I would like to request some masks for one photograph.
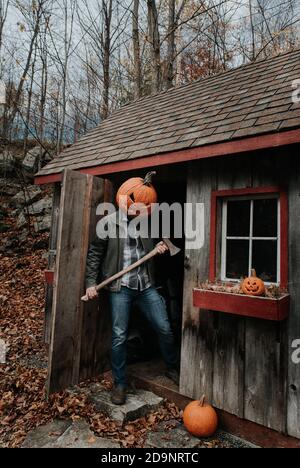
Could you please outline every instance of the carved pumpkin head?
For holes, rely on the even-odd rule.
[[[256,272],[257,271],[253,270],[252,269],[251,276],[244,279],[242,283],[242,289],[244,293],[244,294],[254,296],[261,296],[265,295],[266,290],[264,282],[259,278],[257,277]]]
[[[183,421],[186,428],[191,434],[197,437],[208,437],[212,436],[215,432],[217,428],[218,424],[218,418],[216,412],[213,407],[205,402],[205,396],[203,396],[200,401],[194,401],[188,404],[184,411],[183,416]]]
[[[138,214],[145,214],[147,215],[151,213],[151,205],[157,202],[157,193],[155,189],[152,184],[152,178],[157,172],[149,172],[144,179],[140,178],[133,178],[128,180],[119,188],[116,199],[119,207],[124,211],[128,212],[128,215],[136,216]]]

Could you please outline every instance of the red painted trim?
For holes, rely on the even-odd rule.
[[[216,192],[212,192],[211,205],[211,211],[210,234],[210,255],[209,276],[209,280],[214,283],[216,276],[216,259],[217,237],[217,207],[218,197]]]
[[[41,176],[35,177],[34,182],[35,185],[42,185],[51,184],[59,182],[62,182],[63,178],[63,173],[58,173],[60,174],[54,174],[43,176]]]
[[[276,186],[270,186],[272,187],[266,186],[268,187],[257,187],[251,188],[233,189],[216,191],[212,192],[214,193],[216,197],[233,197],[264,194],[271,194],[280,193],[282,189],[280,187]]]
[[[54,271],[50,270],[46,270],[44,271],[45,279],[46,284],[51,285],[55,284],[54,283]]]
[[[263,187],[247,188],[228,190],[213,191],[211,198],[211,215],[210,238],[210,255],[209,280],[213,283],[216,279],[216,257],[217,235],[217,213],[218,199],[222,198],[264,194],[279,194],[280,198],[280,220],[281,242],[281,254],[280,263],[281,267],[280,282],[282,288],[287,288],[288,284],[288,197],[287,192],[280,187],[274,186],[269,187]]]
[[[288,195],[286,191],[280,190],[280,212],[281,224],[280,228],[281,232],[281,257],[280,261],[281,275],[281,285],[284,289],[288,287],[288,253],[289,249],[288,240],[289,215]]]
[[[201,309],[226,313],[242,316],[252,317],[262,319],[274,321],[282,321],[288,317],[289,313],[290,296],[286,295],[279,299],[275,299],[263,297],[255,297],[244,295],[198,289],[193,289],[193,300],[194,306]]]
[[[212,157],[225,156],[252,151],[260,149],[272,148],[296,143],[300,143],[300,129],[246,138],[239,140],[235,140],[223,143],[219,143],[207,145],[200,147],[170,152],[124,161],[81,169],[80,172],[92,175],[106,175],[121,172],[152,167],[189,161]],[[35,184],[40,185],[57,182],[62,180],[62,176],[61,173],[55,174],[35,177]]]

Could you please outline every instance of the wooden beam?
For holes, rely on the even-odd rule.
[[[300,182],[299,163],[292,153],[289,160],[291,174],[290,178],[289,195],[289,245],[289,289],[291,296],[290,318],[288,324],[288,336],[287,340],[288,350],[288,369],[287,392],[287,430],[289,435],[300,439],[300,364],[291,357],[295,350],[292,346],[295,340],[298,340],[300,336],[300,312],[299,308],[300,300],[300,289],[299,285],[300,269],[300,245],[299,241],[300,229],[300,201],[299,192]]]
[[[142,169],[151,167],[185,162],[195,160],[221,156],[229,156],[235,154],[241,154],[246,152],[283,146],[298,143],[300,142],[300,129],[289,131],[257,136],[221,143],[206,145],[202,147],[192,148],[184,150],[170,152],[129,160],[80,169],[79,172],[96,176],[101,175],[105,175],[138,169]],[[62,180],[62,173],[55,174],[43,175],[35,177],[35,184],[39,185],[50,184]]]
[[[48,270],[54,271],[55,267],[57,243],[59,218],[60,208],[61,188],[61,184],[57,183],[54,186],[51,224],[49,244]],[[44,342],[49,344],[51,339],[51,320],[52,316],[53,294],[53,283],[46,285],[45,310],[44,325]]]

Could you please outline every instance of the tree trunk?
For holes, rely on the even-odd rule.
[[[14,103],[13,109],[9,117],[8,121],[8,125],[12,124],[15,118],[18,111],[18,108],[21,96],[23,92],[24,85],[31,63],[32,55],[34,51],[37,37],[39,33],[40,27],[40,23],[42,15],[42,7],[44,6],[39,4],[39,8],[36,14],[36,21],[32,37],[31,38],[29,49],[26,62],[18,87],[15,98]]]
[[[33,86],[35,71],[35,67],[37,55],[36,45],[35,47],[34,58],[31,67],[31,74],[30,83],[28,91],[27,107],[25,124],[24,137],[23,151],[24,155],[25,156],[27,152],[28,139],[29,135],[30,125],[31,118],[30,117],[32,101],[33,91]]]
[[[167,53],[166,74],[165,83],[167,90],[173,86],[174,72],[174,68],[175,46],[175,32],[176,28],[175,13],[175,0],[169,0],[168,7],[168,28]]]
[[[132,18],[132,37],[133,43],[134,65],[134,95],[135,99],[140,98],[142,94],[142,90],[141,65],[140,48],[139,33],[139,6],[140,0],[134,0]]]
[[[108,4],[103,0],[102,5],[103,5],[104,23],[103,53],[103,91],[101,107],[100,114],[102,120],[106,119],[109,114],[109,102],[110,80],[110,70],[111,36],[111,31],[112,9],[112,0],[108,0]]]
[[[149,40],[151,45],[152,67],[152,91],[156,92],[160,91],[161,87],[161,70],[160,47],[160,38],[158,20],[158,14],[155,0],[147,0],[148,10],[148,22]]]

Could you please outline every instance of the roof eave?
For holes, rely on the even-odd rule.
[[[96,176],[105,175],[133,170],[178,163],[214,157],[227,156],[262,149],[273,148],[298,143],[300,143],[300,128],[292,130],[249,137],[241,139],[218,143],[176,151],[169,152],[123,161],[78,169],[79,172]],[[63,172],[50,174],[37,175],[34,181],[36,185],[42,185],[56,183],[61,181],[63,176]]]

